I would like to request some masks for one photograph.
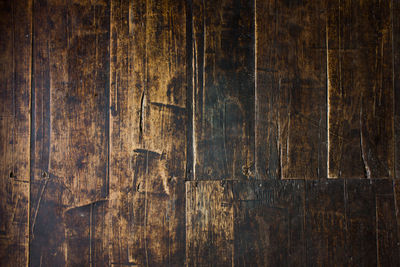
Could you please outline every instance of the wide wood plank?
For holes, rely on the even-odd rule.
[[[32,157],[31,174],[30,243],[30,261],[31,265],[62,266],[70,261],[65,250],[65,210],[91,204],[106,198],[108,194],[108,113],[109,81],[109,56],[108,52],[109,32],[109,1],[75,1],[37,0],[34,5],[34,16],[33,67],[34,73],[32,119]],[[89,254],[78,257],[90,258]]]
[[[186,184],[186,266],[234,266],[234,218],[233,195],[233,181],[188,181]]]
[[[344,180],[331,180],[327,181],[320,180],[318,181],[307,181],[305,188],[305,225],[306,247],[306,253],[307,257],[306,266],[341,266],[347,261],[346,240],[346,224],[345,211],[344,184]]]
[[[65,212],[65,223],[66,227],[65,231],[66,243],[66,261],[65,266],[110,266],[108,250],[108,239],[107,239],[109,232],[109,225],[106,221],[108,209],[106,201],[101,201],[84,206],[73,208]],[[81,256],[83,255],[90,255],[88,256]]]
[[[309,1],[256,1],[256,139],[257,171],[259,177],[278,179],[314,179],[326,176],[326,59],[325,50],[326,46],[325,27],[326,22],[325,1]]]
[[[328,174],[330,178],[348,177],[363,178],[383,178],[394,177],[394,171],[393,100],[394,96],[393,85],[393,68],[391,5],[389,1],[345,1],[329,1],[327,30],[328,42],[328,143]]]
[[[185,190],[184,185],[186,162],[186,17],[185,1],[161,0],[112,1],[111,12],[111,85],[110,106],[111,110],[110,199],[110,208],[111,254],[111,266],[183,266],[185,254]]]
[[[351,179],[344,180],[344,190],[346,217],[346,245],[347,263],[351,266],[372,266],[377,264],[377,256],[376,227],[376,204],[375,191],[373,185],[369,180]]]
[[[0,266],[27,266],[28,262],[29,233],[28,229],[29,199],[29,173],[30,155],[29,151],[30,133],[30,119],[31,73],[32,1],[28,0],[18,1],[1,0],[0,5],[0,96],[1,101],[0,112]]]
[[[376,215],[377,259],[377,266],[400,266],[400,242],[398,232],[398,226],[396,207],[394,192],[394,183],[389,180],[375,180],[374,185],[376,201]]]
[[[192,6],[193,44],[193,73],[192,77],[193,87],[193,134],[193,178],[199,180],[241,179],[254,176],[254,72],[254,1],[240,0],[223,0],[211,1],[193,0]]]
[[[234,260],[235,266],[302,266],[306,264],[304,226],[304,181],[299,180],[293,181],[278,181],[270,180],[264,181],[234,182],[234,198],[235,202],[234,225],[234,242],[235,246],[234,255]]]

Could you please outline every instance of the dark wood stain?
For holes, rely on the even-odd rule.
[[[0,241],[0,266],[7,266],[400,266],[400,260],[400,132],[400,1],[354,0],[315,1],[307,0],[214,0],[71,0],[0,0]]]

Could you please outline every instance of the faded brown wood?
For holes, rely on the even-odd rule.
[[[330,178],[348,177],[363,178],[385,178],[394,177],[393,96],[393,61],[392,40],[391,1],[329,1],[327,30],[328,44],[328,134],[328,174]]]
[[[108,239],[103,237],[108,236],[109,227],[105,222],[106,214],[108,210],[107,202],[103,201],[99,201],[94,203],[80,207],[70,209],[65,212],[65,219],[66,231],[65,229],[66,246],[64,247],[67,261],[65,265],[68,266],[110,266],[109,255],[103,252],[108,251]]]
[[[256,1],[256,148],[258,176],[266,178],[278,179],[314,179],[326,176],[326,58],[325,52],[326,46],[325,28],[326,20],[325,1]]]
[[[186,266],[234,266],[234,218],[233,195],[233,181],[188,181],[186,184]]]
[[[30,237],[30,265],[58,266],[71,265],[77,259],[69,259],[65,249],[66,244],[65,210],[94,203],[107,197],[108,191],[108,128],[109,58],[108,48],[109,36],[109,1],[76,1],[68,2],[52,0],[39,0],[34,3],[34,15],[33,26],[34,30],[33,55],[34,70],[32,129],[33,133],[32,144],[31,188]],[[90,255],[82,255],[78,256],[89,259]]]
[[[168,0],[33,0],[0,0],[0,150],[0,266],[371,266],[400,266],[400,185],[395,178],[399,178],[400,124],[399,52],[400,40],[400,1],[351,0],[322,1]]]
[[[0,266],[27,266],[28,261],[29,233],[28,229],[29,205],[29,172],[30,156],[29,152],[30,130],[30,118],[29,111],[30,107],[31,75],[32,1],[28,0],[20,1],[12,1],[2,0],[0,4],[0,95],[1,102],[0,113]]]
[[[304,227],[304,181],[299,180],[293,181],[278,181],[271,180],[267,181],[234,182],[234,198],[235,204],[234,223],[234,242],[235,246],[234,257],[234,266],[305,266],[306,261]]]
[[[183,266],[185,258],[185,190],[184,185],[186,162],[186,28],[185,1],[161,0],[135,1],[113,1],[111,9],[111,95],[110,105],[111,109],[110,200],[111,262],[112,266]]]
[[[192,45],[193,53],[193,73],[192,77],[193,89],[192,99],[193,109],[193,134],[193,177],[197,180],[210,180],[241,179],[254,176],[254,35],[254,1],[240,0],[236,1],[230,0],[207,1],[193,0],[192,9],[193,41]]]

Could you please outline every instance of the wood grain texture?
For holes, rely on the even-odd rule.
[[[34,18],[33,67],[34,73],[32,119],[32,149],[31,182],[30,245],[30,265],[62,266],[70,262],[65,251],[65,209],[91,204],[106,198],[108,193],[108,125],[109,63],[108,43],[109,39],[109,1],[74,1],[70,2],[51,0],[39,0],[34,3]]]
[[[369,180],[349,179],[344,182],[345,213],[346,219],[346,249],[348,266],[376,266],[377,262],[376,221],[376,206],[375,191],[372,183]]]
[[[233,181],[188,181],[186,184],[186,266],[234,266],[234,218],[233,195]]]
[[[66,262],[65,266],[110,266],[108,250],[108,236],[110,228],[106,221],[108,208],[106,201],[100,201],[91,204],[70,209],[65,212],[65,232],[66,244],[64,248],[66,256]]]
[[[277,179],[314,179],[326,176],[326,58],[325,53],[326,43],[325,34],[326,12],[325,1],[256,1],[256,138],[257,171],[259,177]]]
[[[305,266],[306,260],[305,245],[304,226],[304,181],[299,180],[293,181],[278,181],[270,180],[268,181],[234,182],[234,201],[235,205],[234,222],[234,242],[235,246],[234,257],[234,266]]]
[[[254,176],[254,39],[254,2],[244,0],[225,0],[211,1],[193,0],[192,6],[193,44],[193,73],[192,77],[193,87],[193,141],[194,179],[201,180],[243,179]]]
[[[307,181],[305,187],[305,224],[306,246],[307,261],[305,266],[340,266],[345,263],[347,259],[346,250],[346,222],[345,211],[344,184],[344,180],[331,180],[329,181]]]
[[[29,113],[30,107],[31,75],[32,1],[28,0],[22,1],[12,1],[2,0],[0,4],[0,95],[1,102],[0,111],[0,266],[27,266],[28,261],[29,233],[28,229],[29,199],[29,174],[30,156],[29,151],[30,129],[30,117]]]
[[[400,184],[398,180],[400,169],[400,64],[400,1],[367,0],[280,0],[211,0],[0,0],[0,171],[0,266],[292,266],[400,266]]]
[[[394,177],[394,159],[393,110],[394,103],[393,76],[392,27],[390,1],[330,1],[328,11],[329,17],[327,25],[328,49],[328,126],[329,130],[328,143],[329,158],[328,163],[328,177],[333,178],[345,177],[364,178],[387,178]]]
[[[184,185],[186,162],[186,30],[185,1],[164,0],[160,1],[135,1],[112,1],[111,13],[111,96],[110,100],[111,116],[110,192],[111,262],[112,266],[183,266],[185,255],[185,190]]]
[[[397,223],[394,191],[393,182],[389,180],[382,180],[374,180],[374,188],[376,200],[376,210],[377,256],[378,266],[400,266],[400,242],[398,232],[398,227]]]
[[[398,178],[400,177],[400,118],[400,48],[399,50],[400,44],[400,2],[396,1],[392,1],[391,5],[392,33],[392,41],[393,77],[394,101],[394,121],[395,143],[395,160],[394,164],[395,172],[395,177]]]

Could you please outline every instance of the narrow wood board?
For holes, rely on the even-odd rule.
[[[391,1],[345,1],[329,1],[328,10],[329,17],[327,24],[328,52],[327,58],[328,66],[328,178],[394,178],[394,113],[393,66],[392,28]]]
[[[32,1],[28,0],[20,1],[12,1],[2,0],[0,4],[0,97],[1,101],[0,112],[0,266],[27,266],[28,262],[29,246],[28,222],[29,212],[29,177],[30,155],[29,151],[30,133],[31,70],[32,12]]]
[[[186,168],[186,126],[187,122],[186,103],[186,10],[185,1],[164,0],[160,1],[151,0],[145,1],[140,0],[128,1],[112,1],[111,10],[111,44],[110,55],[111,59],[110,130],[110,209],[109,218],[111,235],[110,246],[111,266],[183,266],[185,258],[185,192],[184,184]]]
[[[256,1],[256,134],[257,176],[266,179],[317,179],[326,176],[326,39],[325,29],[326,19],[326,12],[325,1],[312,1]]]
[[[186,266],[234,266],[234,218],[233,195],[233,181],[188,181],[186,184]]]
[[[198,0],[192,0],[192,9],[193,41],[192,45],[193,55],[193,73],[192,77],[193,89],[192,97],[193,109],[193,131],[192,135],[193,149],[193,179],[198,180],[210,180],[243,179],[254,176],[254,105],[255,101],[254,82],[254,2],[242,0],[237,1],[229,0],[206,1]]]
[[[75,260],[68,259],[66,233],[65,210],[77,208],[104,200],[108,195],[108,108],[109,86],[109,1],[77,1],[37,0],[33,7],[33,48],[32,125],[31,154],[33,159],[31,166],[30,241],[30,265],[63,266]],[[89,254],[78,257],[90,258]]]

